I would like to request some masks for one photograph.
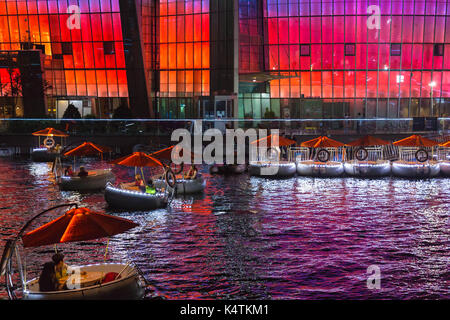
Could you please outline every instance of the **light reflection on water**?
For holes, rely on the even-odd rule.
[[[47,164],[0,159],[0,245],[17,231],[33,215],[53,205],[70,202],[80,202],[93,209],[134,220],[141,226],[110,239],[108,254],[108,260],[134,260],[155,285],[156,293],[170,299],[241,299],[246,299],[395,298],[400,299],[423,298],[450,298],[449,285],[449,247],[450,179],[436,178],[431,180],[327,178],[297,178],[281,180],[262,179],[245,175],[224,177],[208,175],[207,188],[203,195],[175,198],[170,208],[147,212],[115,212],[107,209],[102,193],[60,192],[48,172],[51,166]],[[107,239],[100,239],[95,241],[60,245],[70,264],[102,262]],[[53,246],[26,250],[28,270],[36,272],[54,251]],[[381,268],[381,290],[373,291],[366,288],[366,268],[374,263]],[[114,172],[119,180],[125,181],[134,175],[134,169],[114,167]],[[63,209],[40,221],[36,226],[57,217]],[[106,167],[105,163],[91,162],[90,167]]]

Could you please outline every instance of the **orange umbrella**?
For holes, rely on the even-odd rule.
[[[267,147],[269,148],[271,147],[272,137],[273,136],[275,141],[277,138],[278,140],[278,146],[280,147],[285,146],[289,146],[296,143],[296,141],[289,139],[283,137],[278,135],[273,135],[272,134],[262,138],[251,142],[251,144],[258,144],[258,145],[265,141]]]
[[[450,147],[450,140],[445,143],[439,145],[441,146],[444,147]]]
[[[434,146],[438,144],[438,142],[423,137],[419,135],[413,135],[411,136],[406,138],[395,142],[393,144],[398,146],[411,147],[430,147]]]
[[[32,133],[32,135],[37,136],[50,136],[61,137],[65,137],[69,136],[69,135],[62,131],[54,129],[55,128],[48,128]]]
[[[105,152],[110,152],[111,148],[103,146],[99,146],[94,144],[90,142],[84,142],[84,143],[73,149],[65,153],[64,156],[83,156],[97,154],[101,154]]]
[[[388,145],[391,143],[382,139],[371,136],[368,135],[356,140],[351,142],[346,145],[351,146],[373,146]]]
[[[139,225],[131,221],[126,219],[100,213],[92,211],[87,208],[75,208],[68,211],[63,215],[56,219],[34,230],[29,232],[22,237],[24,247],[33,247],[60,243],[91,240],[111,236],[122,233]]]
[[[323,148],[334,148],[341,147],[345,146],[345,144],[329,138],[325,136],[322,136],[308,141],[302,142],[301,145],[302,147]]]
[[[134,152],[133,154],[120,158],[110,162],[111,164],[115,164],[134,167],[151,167],[162,166],[162,164],[159,160],[152,157],[148,155],[143,152]]]
[[[168,161],[179,160],[183,158],[183,155],[184,149],[179,146],[173,146],[154,152],[149,155],[150,156],[159,160],[166,160]],[[195,154],[191,151],[190,154],[191,162],[193,162],[195,158]],[[174,157],[172,157],[172,153],[175,148]],[[196,157],[201,159],[201,156]]]

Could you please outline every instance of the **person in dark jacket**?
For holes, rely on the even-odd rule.
[[[45,292],[51,291],[55,291],[59,290],[60,286],[57,280],[55,272],[55,266],[53,262],[48,262],[46,263],[45,263],[41,274],[39,279],[39,283],[40,291]]]
[[[82,165],[80,168],[80,170],[78,174],[79,177],[84,177],[88,176],[88,173]]]

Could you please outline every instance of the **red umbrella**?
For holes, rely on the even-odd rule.
[[[82,156],[98,154],[102,154],[105,152],[110,152],[111,148],[105,146],[101,146],[94,144],[90,142],[84,142],[84,143],[73,149],[65,153],[64,156]]]
[[[367,135],[361,138],[351,142],[346,145],[351,146],[375,146],[388,145],[391,143],[382,139]]]
[[[296,143],[296,141],[289,139],[283,137],[278,135],[273,135],[272,134],[262,138],[251,142],[251,144],[258,144],[258,145],[265,141],[267,147],[270,148],[271,146],[272,140],[272,136],[274,137],[274,140],[278,139],[278,146],[280,147],[285,146],[289,146]]]
[[[152,157],[148,155],[143,152],[134,152],[133,154],[120,158],[110,162],[111,164],[115,164],[134,167],[151,167],[162,166],[162,164],[159,160]]]
[[[63,215],[56,219],[34,230],[29,232],[22,237],[24,247],[33,247],[60,243],[91,240],[111,236],[122,233],[139,225],[126,219],[100,213],[92,211],[87,208],[75,208],[68,211]]]
[[[302,147],[323,148],[334,148],[341,147],[345,146],[345,144],[329,138],[325,136],[322,136],[308,141],[302,142],[301,145]]]
[[[419,135],[413,135],[411,136],[406,138],[395,142],[393,144],[398,146],[411,147],[431,147],[436,145],[440,143],[437,142],[423,137]]]
[[[32,135],[37,136],[50,136],[61,137],[65,137],[69,136],[68,134],[62,131],[52,128],[48,128],[32,133]]]

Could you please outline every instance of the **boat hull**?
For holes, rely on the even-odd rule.
[[[387,176],[391,174],[391,166],[390,161],[366,162],[362,162],[355,160],[347,162],[344,162],[344,167],[345,173],[350,176],[367,177],[378,177]]]
[[[437,176],[440,172],[440,167],[438,162],[433,161],[429,161],[422,163],[414,162],[394,161],[392,164],[392,171],[393,175],[400,177],[411,178],[426,178],[433,177]]]
[[[272,177],[276,178],[291,177],[295,175],[296,171],[296,164],[292,162],[285,162],[281,161],[276,163],[260,162],[256,162],[248,164],[248,171],[250,175],[254,176],[258,176],[270,178]]]
[[[97,170],[92,172],[86,177],[76,177],[62,176],[59,183],[60,189],[66,191],[81,191],[98,190],[105,189],[107,183],[115,181],[115,176],[109,168],[105,170]]]
[[[322,163],[320,162],[316,162],[312,161],[303,161],[297,163],[297,174],[304,176],[327,177],[337,177],[342,175],[344,171],[344,167],[342,163],[338,162],[332,162],[330,161]]]
[[[102,284],[95,285],[83,288],[48,292],[39,292],[38,279],[34,279],[27,282],[27,289],[24,293],[24,300],[121,300],[125,299],[130,300],[143,299],[145,292],[145,287],[139,276],[137,270],[132,267],[125,264],[102,264],[83,267],[79,267],[81,271],[95,271],[102,270],[105,274],[108,272],[114,272],[119,273],[126,267],[127,273],[122,273],[120,278],[116,280]]]
[[[445,176],[450,176],[450,161],[441,161],[439,162],[440,170],[441,174]]]
[[[49,151],[45,148],[39,148],[37,149],[33,149],[32,153],[31,154],[32,161],[37,162],[54,162],[58,154],[59,153],[53,152],[47,152]]]
[[[206,184],[206,179],[203,179],[203,177],[198,177],[195,179],[177,179],[177,181],[175,187],[175,192],[178,194],[191,194],[200,193],[204,191]],[[159,179],[161,180],[156,180],[155,179],[154,184],[156,188],[167,188],[168,186],[166,182],[166,181]]]
[[[115,187],[110,184],[108,184],[105,189],[105,199],[110,207],[128,210],[152,210],[160,208],[166,207],[168,201],[167,196],[160,192],[154,194],[150,194],[137,191],[131,191],[116,187]]]
[[[222,174],[226,175],[227,174],[241,174],[245,172],[247,168],[245,164],[239,164],[234,165],[214,165],[210,167],[210,173],[213,174]]]

